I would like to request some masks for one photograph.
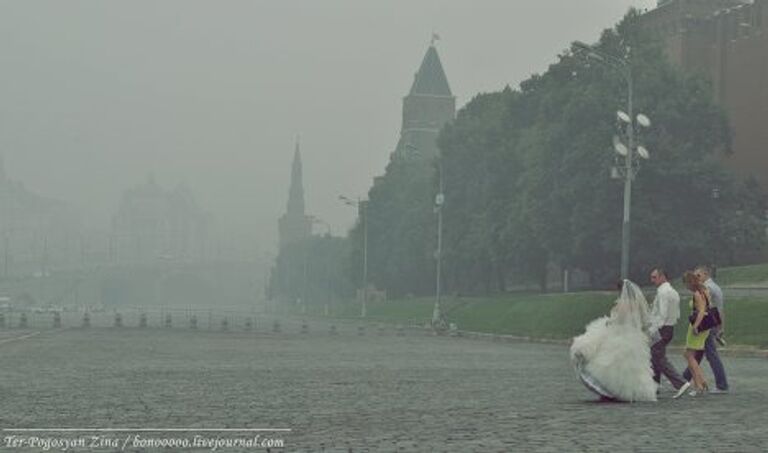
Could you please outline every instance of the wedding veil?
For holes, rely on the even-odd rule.
[[[633,327],[644,331],[649,324],[648,304],[646,299],[640,288],[635,284],[626,278],[623,282],[622,291],[614,307],[611,311],[610,322],[611,323]]]

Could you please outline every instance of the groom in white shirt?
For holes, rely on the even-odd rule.
[[[666,351],[667,346],[674,337],[674,328],[680,316],[680,298],[678,292],[670,285],[666,272],[660,268],[654,268],[650,275],[650,280],[658,288],[653,303],[650,319],[651,325],[648,333],[657,340],[651,347],[651,359],[655,382],[660,383],[661,375],[665,376],[677,391],[676,397],[680,396],[690,387],[690,383],[684,380],[667,358]]]

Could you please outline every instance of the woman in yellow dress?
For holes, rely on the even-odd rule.
[[[683,277],[683,281],[688,289],[692,292],[693,296],[690,305],[694,315],[693,324],[689,323],[686,339],[686,343],[684,355],[687,361],[689,370],[691,370],[694,389],[691,393],[693,396],[704,393],[708,388],[703,372],[696,358],[697,351],[703,351],[709,334],[709,330],[705,330],[699,331],[699,327],[709,307],[709,297],[707,288],[701,282],[697,276],[691,271],[686,271]]]

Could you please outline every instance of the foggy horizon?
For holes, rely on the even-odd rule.
[[[749,451],[768,443],[768,385],[768,140],[768,8],[768,0],[389,0],[122,0],[0,0],[0,359],[1,451],[257,452],[298,451],[388,452],[645,451]]]
[[[201,208],[213,214],[220,231],[234,240],[252,240],[247,250],[274,251],[277,240],[277,220],[285,211],[296,136],[300,136],[307,212],[330,223],[334,235],[345,235],[357,213],[338,201],[338,196],[365,197],[374,177],[382,174],[399,136],[402,97],[406,95],[434,32],[441,37],[436,46],[459,109],[477,94],[516,86],[532,74],[543,72],[573,40],[596,41],[603,29],[612,27],[630,7],[651,8],[655,1],[610,1],[513,3],[495,0],[476,4],[461,2],[394,2],[361,4],[354,1],[312,2],[152,2],[108,3],[77,1],[61,2],[2,2],[0,20],[0,50],[4,71],[0,92],[0,155],[4,156],[6,175],[36,194],[70,203],[81,215],[85,227],[107,230],[124,191],[144,183],[150,173],[164,190],[183,184],[190,188]]]

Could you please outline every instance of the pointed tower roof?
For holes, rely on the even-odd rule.
[[[450,88],[435,46],[431,44],[424,57],[420,67],[416,75],[409,94],[414,95],[452,96]]]
[[[286,245],[307,238],[311,236],[312,222],[310,218],[305,212],[305,205],[303,183],[302,166],[299,140],[297,136],[291,174],[291,180],[287,205],[285,214],[281,216],[278,222],[279,232],[279,245],[281,249]]]
[[[305,212],[302,165],[300,151],[300,145],[299,138],[297,137],[292,167],[290,188],[287,206],[287,213],[289,216],[294,215],[304,216]]]

